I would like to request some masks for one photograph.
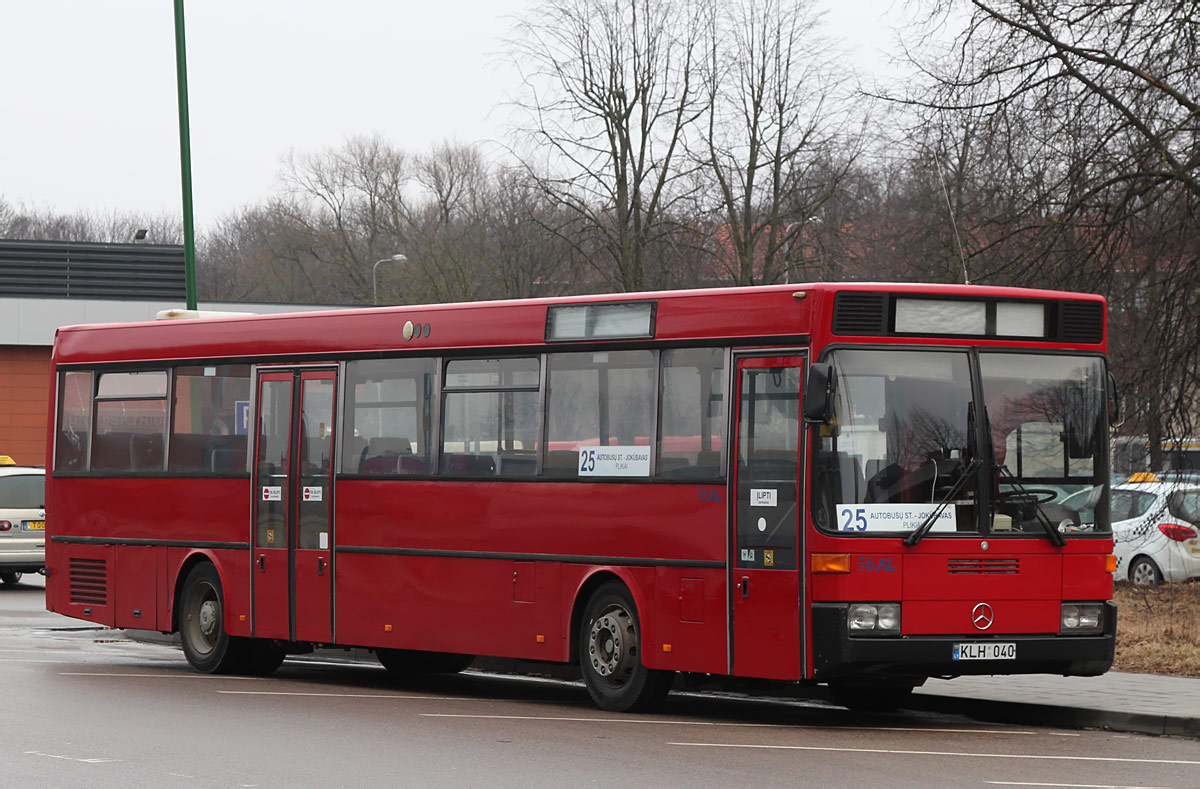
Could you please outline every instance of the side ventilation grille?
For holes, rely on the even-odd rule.
[[[838,292],[835,298],[833,322],[833,333],[839,335],[867,335],[875,336],[887,334],[887,294],[849,292]]]
[[[71,603],[103,606],[107,604],[107,568],[105,559],[70,558],[68,566],[68,572]]]
[[[983,558],[971,557],[969,558],[948,558],[948,574],[1019,574],[1019,558]]]
[[[1059,306],[1059,339],[1064,342],[1087,344],[1101,343],[1103,336],[1103,305],[1098,302],[1061,302]]]

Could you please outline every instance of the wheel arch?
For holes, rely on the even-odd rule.
[[[169,601],[170,607],[170,618],[171,632],[178,632],[179,628],[178,613],[184,582],[188,575],[195,566],[206,562],[212,564],[221,583],[222,591],[222,600],[226,608],[228,607],[228,597],[225,591],[227,585],[221,565],[216,556],[206,551],[198,549],[189,553],[180,564],[176,572],[172,586],[172,593]]]
[[[568,630],[569,660],[572,664],[578,660],[578,645],[584,612],[595,591],[608,582],[615,581],[621,583],[631,595],[644,639],[644,613],[647,609],[647,602],[645,596],[627,568],[613,567],[596,567],[585,575],[575,590],[571,610]]]
[[[1156,561],[1152,555],[1144,552],[1137,552],[1130,556],[1128,564],[1125,569],[1126,581],[1133,583],[1132,573],[1135,566],[1139,560],[1144,560],[1148,562],[1157,570],[1159,577],[1166,581],[1166,573],[1163,567]]]

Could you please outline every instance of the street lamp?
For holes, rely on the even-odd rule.
[[[386,258],[375,261],[372,270],[373,302],[376,306],[378,304],[377,295],[377,279],[376,275],[378,266],[382,263],[389,262],[402,262],[407,260],[406,255],[398,253]]]

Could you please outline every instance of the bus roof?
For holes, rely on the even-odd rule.
[[[60,327],[56,335],[54,357],[57,364],[151,361],[161,359],[286,358],[380,353],[440,348],[525,348],[544,344],[548,306],[652,301],[655,305],[654,341],[761,340],[771,343],[805,341],[807,336],[827,331],[824,318],[814,327],[813,316],[831,314],[834,294],[849,291],[959,298],[1088,301],[1104,303],[1102,296],[1044,290],[940,284],[858,283],[811,283],[634,293],[618,293],[515,300],[357,308],[337,310]],[[409,322],[426,329],[406,340],[404,326]]]

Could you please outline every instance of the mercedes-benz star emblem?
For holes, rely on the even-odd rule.
[[[992,607],[986,603],[979,603],[972,609],[972,621],[975,627],[980,630],[986,630],[993,624],[994,618],[994,613]]]

